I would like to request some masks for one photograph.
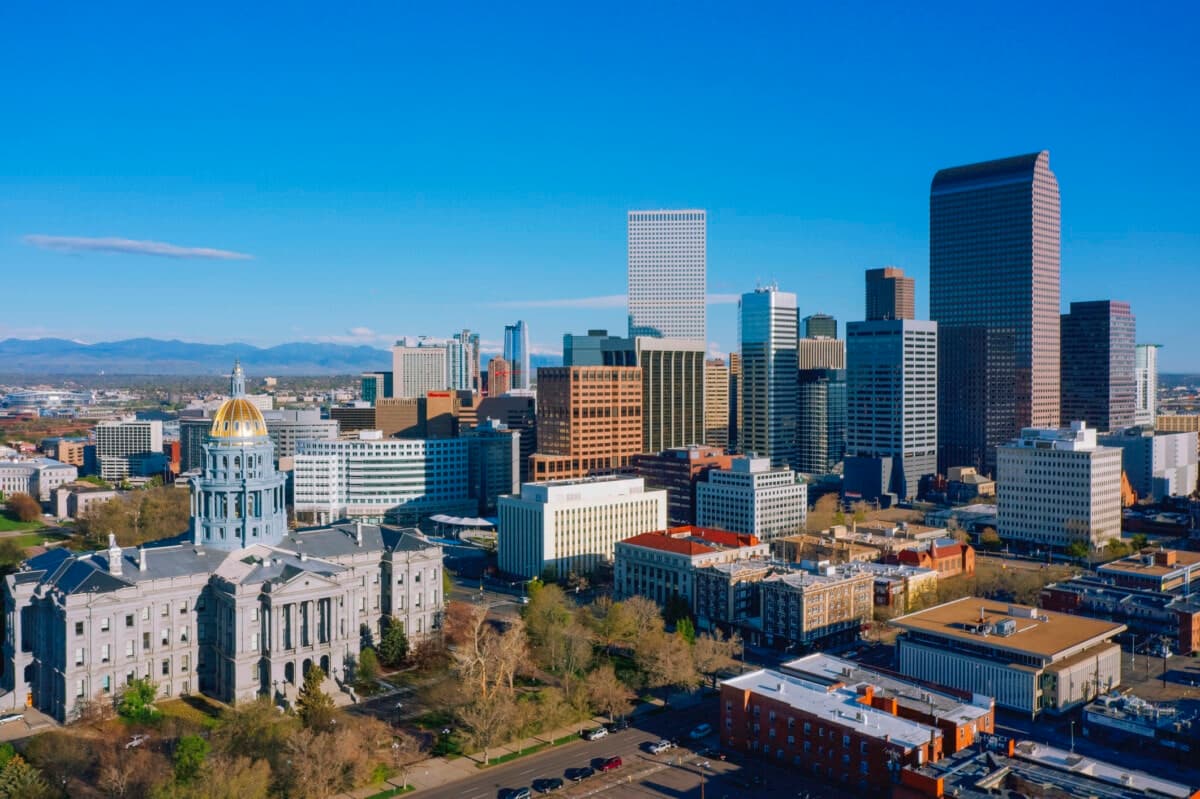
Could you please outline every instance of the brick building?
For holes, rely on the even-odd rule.
[[[632,456],[631,463],[632,471],[645,479],[647,487],[666,490],[668,498],[668,519],[672,525],[687,525],[696,523],[696,486],[713,468],[730,470],[733,458],[719,447],[693,445],[667,449],[657,453],[642,453]]]
[[[629,366],[544,367],[538,370],[537,389],[538,450],[530,459],[530,479],[535,481],[569,479],[612,473],[629,465],[632,456],[643,451],[642,397],[642,373],[639,367]]]

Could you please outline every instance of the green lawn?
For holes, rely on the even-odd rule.
[[[18,531],[27,530],[34,530],[43,526],[42,521],[22,522],[14,519],[5,513],[0,513],[0,532]]]

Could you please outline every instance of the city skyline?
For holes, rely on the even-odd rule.
[[[52,320],[29,302],[8,309],[0,337],[60,336],[94,342],[141,336],[266,345],[298,340],[339,340],[385,347],[404,335],[448,335],[469,325],[494,353],[506,322],[528,319],[533,353],[557,352],[560,333],[584,327],[625,328],[626,213],[634,209],[701,208],[708,212],[709,342],[722,354],[736,348],[736,298],[762,280],[800,294],[799,312],[859,321],[862,270],[895,264],[917,281],[916,316],[928,318],[928,184],[937,169],[1048,148],[1063,188],[1062,313],[1072,301],[1123,299],[1142,320],[1141,340],[1162,343],[1162,371],[1200,370],[1200,355],[1183,325],[1188,298],[1157,287],[1185,282],[1200,260],[1195,198],[1185,191],[1200,167],[1187,153],[1198,119],[1186,75],[1197,72],[1178,15],[1097,16],[1084,24],[1067,9],[1051,9],[1036,29],[971,9],[947,7],[863,21],[845,11],[776,9],[735,20],[718,14],[683,20],[656,10],[637,33],[589,16],[587,42],[553,34],[581,23],[576,11],[463,23],[460,68],[422,70],[447,58],[425,34],[452,21],[419,15],[321,32],[313,20],[293,20],[275,37],[270,14],[250,14],[241,33],[206,19],[187,20],[199,47],[156,34],[164,19],[117,20],[85,7],[63,22],[30,7],[11,11],[12,38],[0,62],[28,79],[3,91],[22,123],[0,133],[0,142],[23,157],[0,181],[0,254],[9,292],[37,297],[48,274],[70,286],[86,280],[95,305]],[[219,312],[209,321],[178,313],[172,298],[186,294],[197,268],[235,274],[246,289],[275,299],[254,321]],[[329,61],[345,63],[327,76],[289,45],[295,37],[322,36]],[[710,68],[678,76],[670,93],[640,78],[704,55]],[[136,317],[108,312],[139,291],[151,295]],[[100,57],[136,41],[142,61]],[[788,30],[833,31],[791,48]],[[843,52],[836,32],[852,30],[859,50]],[[486,137],[478,134],[482,118],[502,120]],[[625,126],[631,108],[639,121],[632,141]],[[227,61],[211,71],[209,53],[220,50]],[[679,36],[657,36],[669,24]]]

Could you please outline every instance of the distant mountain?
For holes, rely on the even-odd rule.
[[[366,346],[298,342],[263,348],[241,343],[217,345],[145,338],[89,344],[60,339],[7,339],[0,342],[0,373],[37,375],[102,373],[109,374],[190,375],[226,374],[235,358],[240,359],[247,371],[256,374],[303,375],[348,374],[390,368],[391,356],[388,351]]]
[[[93,374],[181,375],[194,376],[227,374],[234,359],[240,359],[247,372],[258,375],[309,375],[350,374],[391,368],[391,352],[373,347],[322,343],[297,342],[262,348],[242,343],[214,345],[180,341],[144,338],[89,344],[62,339],[44,338],[40,339],[8,339],[0,341],[0,374],[22,375]],[[559,365],[562,358],[555,356],[532,356],[532,367]]]

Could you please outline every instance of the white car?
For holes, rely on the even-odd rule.
[[[0,716],[0,725],[3,725],[12,722],[23,720],[23,714],[17,713],[11,713]]]
[[[657,755],[667,751],[673,748],[673,744],[669,740],[663,739],[649,745],[649,752],[652,754]]]
[[[136,748],[140,746],[147,740],[147,736],[143,734],[138,734],[131,737],[130,741],[126,745],[126,749]]]
[[[595,741],[607,736],[609,731],[604,727],[598,727],[587,732],[585,735],[586,740],[591,741]]]

